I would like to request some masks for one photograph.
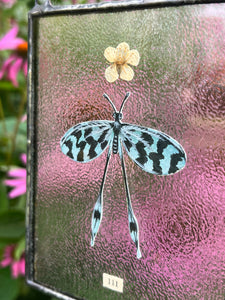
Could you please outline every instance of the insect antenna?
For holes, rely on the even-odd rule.
[[[129,97],[130,96],[130,92],[127,92],[123,101],[120,108],[119,113],[122,113],[123,108],[126,101]]]
[[[116,111],[117,113],[115,105],[113,103],[109,97],[105,92],[103,95],[108,101],[111,105],[115,113]]]

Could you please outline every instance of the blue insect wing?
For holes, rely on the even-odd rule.
[[[96,236],[98,232],[102,218],[103,210],[103,189],[110,157],[112,152],[115,154],[119,152],[125,186],[128,212],[128,218],[130,235],[137,248],[137,258],[141,258],[141,254],[139,236],[139,229],[138,222],[135,216],[132,208],[130,194],[127,179],[122,147],[121,142],[131,159],[143,170],[149,173],[159,175],[168,175],[173,174],[181,170],[186,165],[186,155],[182,146],[174,139],[166,134],[156,130],[136,125],[126,124],[121,123],[123,105],[130,94],[128,92],[123,101],[119,112],[117,112],[113,103],[105,93],[104,96],[110,103],[114,110],[114,122],[105,120],[84,122],[69,129],[61,139],[60,144],[62,152],[70,158],[77,162],[86,163],[100,156],[105,150],[109,146],[104,173],[101,184],[99,195],[92,214],[91,241],[91,246],[94,246]]]
[[[63,153],[72,159],[77,162],[81,162],[85,163],[90,161],[100,156],[104,151],[107,147],[109,143],[113,138],[113,133],[112,126],[110,121],[90,121],[88,122],[81,123],[69,129],[66,133],[62,138],[60,142],[61,150]]]
[[[144,127],[133,125],[127,124],[123,124],[121,131],[121,138],[124,146],[128,154],[133,161],[140,167],[145,171],[149,173],[159,175],[168,175],[176,173],[184,167],[186,163],[186,155],[184,150],[182,146],[175,140],[166,134],[156,130]]]

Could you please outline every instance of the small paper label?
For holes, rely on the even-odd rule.
[[[103,287],[122,293],[123,293],[123,279],[120,278],[115,276],[104,273],[103,274]]]

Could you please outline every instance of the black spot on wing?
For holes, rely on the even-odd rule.
[[[186,159],[185,158],[184,152],[183,154],[180,150],[179,153],[173,154],[172,153],[171,158],[170,167],[168,173],[171,174],[175,173],[180,169],[177,166],[178,162]]]
[[[76,137],[76,138],[78,142],[81,136],[82,136],[82,132],[79,130],[75,130],[70,134],[75,137]]]
[[[84,149],[86,145],[86,142],[82,140],[79,143],[80,137],[81,139],[82,134],[81,130],[76,130],[76,129],[70,134],[76,138],[76,148],[80,150],[79,151],[76,158],[73,158],[76,160],[80,162],[84,161]]]
[[[162,155],[163,150],[169,145],[172,144],[169,141],[163,138],[160,138],[157,143],[157,152],[150,152],[149,157],[153,162],[153,171],[160,175],[163,173],[160,164],[160,160],[164,158],[164,155]]]
[[[147,154],[144,148],[145,148],[145,145],[140,141],[138,141],[137,145],[136,143],[136,148],[139,155],[139,157],[135,160],[138,162],[142,165],[143,165],[147,162],[148,158],[147,160]]]
[[[152,152],[149,154],[149,158],[153,161],[153,171],[160,175],[162,174],[162,169],[160,165],[160,159],[163,159],[164,156],[158,153]]]
[[[124,143],[126,146],[128,151],[130,151],[131,146],[132,148],[132,143],[126,138],[124,138]]]
[[[100,137],[99,136],[98,142],[101,143],[105,141],[105,138],[108,132],[108,129],[104,130]]]
[[[147,143],[150,147],[152,145],[154,141],[150,134],[145,132],[142,132],[141,137],[146,143],[147,141]]]
[[[65,141],[64,143],[69,149],[69,151],[65,154],[72,159],[74,159],[73,152],[72,154],[72,149],[73,143],[69,140]]]
[[[101,144],[101,148],[102,150],[107,146],[108,142],[106,139],[107,133],[109,132],[108,128],[104,130],[98,139],[99,140],[96,140],[91,136],[86,137],[86,140],[89,145],[90,145],[90,149],[88,155],[90,158],[91,159],[95,158],[97,156],[97,152],[95,151],[98,144]],[[101,129],[106,127],[105,126],[100,126],[97,128]]]
[[[79,142],[80,139],[82,135],[82,132],[79,130],[76,130],[70,134],[75,137],[77,139],[76,143],[76,147],[81,149],[82,150],[85,148],[86,142],[84,141]]]
[[[81,161],[80,162],[84,161],[84,156],[83,158],[84,153],[83,150],[80,150],[77,156],[77,161]]]
[[[84,137],[88,137],[86,136],[90,135],[91,131],[92,133],[92,128],[90,127],[84,130]]]
[[[96,140],[93,136],[89,135],[88,135],[85,140],[90,146],[90,150],[89,148],[88,156],[92,159],[96,157],[97,157],[98,153],[96,152],[96,148],[99,143],[101,145],[102,150],[107,146],[108,142],[106,139],[106,137],[109,131],[108,127],[107,129],[103,130],[99,138]],[[102,129],[106,127],[104,126],[98,126],[98,129]],[[90,133],[94,131],[92,130],[88,130],[89,134],[92,134]]]
[[[88,155],[90,158],[91,159],[92,159],[97,156],[97,154],[95,150],[98,143],[92,136],[90,136],[86,138],[87,143],[91,146],[90,147]]]
[[[107,146],[108,142],[106,141],[105,141],[101,143],[101,148],[102,150]]]
[[[163,154],[162,153],[166,147],[172,144],[167,140],[165,139],[159,139],[157,143],[157,151],[159,154]]]
[[[103,151],[108,144],[109,140],[107,138],[109,132],[111,123],[109,124],[98,125],[98,124],[94,122],[88,126],[85,124],[80,124],[79,126],[75,126],[73,131],[71,132],[69,136],[61,140],[61,144],[64,143],[64,145],[67,138],[68,140],[68,146],[69,150],[67,155],[71,158],[77,161],[81,162],[86,160],[93,159],[98,156],[99,153],[96,150],[98,143]],[[77,153],[75,156],[73,150],[73,146]],[[74,141],[72,137],[75,137]]]

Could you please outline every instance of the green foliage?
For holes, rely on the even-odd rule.
[[[6,241],[9,243],[13,243],[19,241],[25,233],[25,228],[24,224],[25,216],[23,211],[15,210],[8,210],[0,215],[0,240],[2,241]]]
[[[13,179],[8,175],[8,171],[20,168],[26,168],[21,160],[21,154],[26,153],[27,141],[27,136],[26,121],[22,120],[26,113],[26,77],[21,69],[17,76],[18,86],[14,86],[12,82],[5,75],[0,81],[0,262],[5,260],[6,252],[6,247],[13,245],[12,258],[13,262],[18,262],[24,257],[25,247],[25,214],[26,194],[16,196],[16,198],[10,199],[9,192],[14,188],[5,185],[5,180]],[[12,262],[4,268],[0,266],[0,300],[34,300],[38,299],[47,300],[54,299],[31,288],[25,283],[25,279],[22,274],[17,278],[13,278],[12,273]],[[34,6],[35,0],[17,0],[11,7],[7,7],[0,1],[0,39],[12,28],[12,24],[18,24],[19,30],[18,37],[27,40],[28,25],[27,22],[27,13]],[[10,56],[13,50],[0,51],[0,71],[3,64]],[[72,4],[72,0],[53,0],[52,4],[58,5],[63,4]],[[78,0],[77,3],[86,3],[86,0]]]
[[[0,286],[1,300],[12,300],[16,299],[16,298],[19,293],[20,288],[20,284],[19,279],[13,279],[11,276],[9,267],[5,268],[0,269],[0,280],[1,284]]]
[[[9,208],[8,201],[7,193],[6,188],[4,185],[0,184],[0,215],[6,212],[7,212],[8,208]]]

